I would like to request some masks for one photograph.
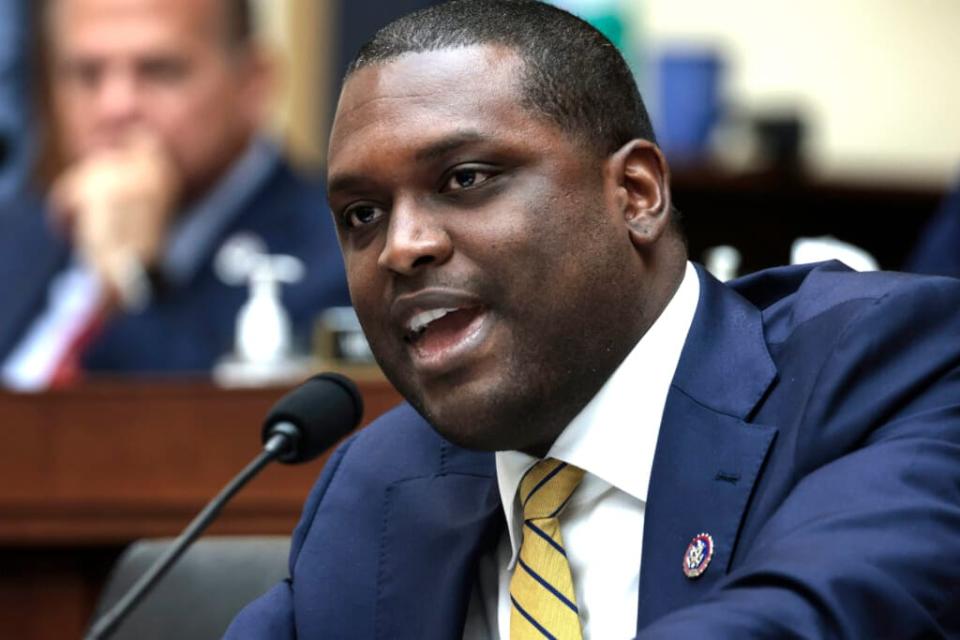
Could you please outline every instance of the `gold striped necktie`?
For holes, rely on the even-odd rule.
[[[553,459],[544,459],[533,466],[522,479],[518,492],[523,512],[522,540],[518,561],[510,581],[511,611],[510,640],[545,639],[578,640],[582,638],[579,616],[571,573],[560,531],[558,516],[583,477],[583,470]]]

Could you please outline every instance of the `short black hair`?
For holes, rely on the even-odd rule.
[[[368,65],[385,62],[404,54],[477,45],[501,45],[516,51],[523,63],[522,80],[524,106],[541,114],[603,154],[612,153],[634,138],[656,141],[647,111],[628,65],[612,43],[591,25],[561,9],[535,0],[453,0],[402,17],[383,28],[362,47],[347,70],[347,76]]]

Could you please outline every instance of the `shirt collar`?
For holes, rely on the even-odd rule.
[[[700,286],[696,269],[688,261],[682,283],[662,313],[594,397],[567,426],[546,455],[575,465],[639,500],[646,501],[655,450],[666,399],[698,303]],[[518,549],[520,516],[515,497],[522,476],[538,460],[517,450],[496,452],[497,480],[512,547]]]
[[[263,185],[279,158],[279,151],[271,141],[261,137],[255,139],[211,190],[181,213],[172,227],[169,240],[159,266],[165,279],[174,285],[184,285],[195,276],[225,231],[243,209],[243,203]]]

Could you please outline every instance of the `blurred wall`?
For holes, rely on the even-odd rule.
[[[326,151],[326,124],[332,107],[327,88],[330,84],[337,41],[333,23],[336,19],[338,3],[333,0],[256,0],[258,27],[261,36],[279,63],[278,88],[271,128],[284,143],[294,161],[302,166],[317,167],[321,165]]]
[[[960,167],[960,46],[957,40],[960,23],[960,0],[808,0],[799,3],[792,0],[627,0],[639,30],[653,52],[669,43],[682,42],[722,46],[728,58],[728,98],[747,109],[775,109],[798,102],[812,119],[807,157],[813,170],[835,177],[887,177],[936,185],[953,180]]]
[[[681,44],[722,48],[727,61],[726,97],[729,104],[750,113],[800,107],[810,126],[806,155],[810,170],[830,178],[885,179],[939,187],[953,180],[960,169],[960,102],[960,49],[955,31],[960,24],[960,0],[806,0],[726,0],[621,0],[635,36],[642,45],[641,58],[651,62],[661,49]],[[322,161],[337,77],[346,55],[386,20],[432,0],[258,0],[265,35],[289,65],[274,123],[300,161],[316,165]]]
[[[327,136],[343,71],[360,46],[385,24],[402,15],[437,2],[437,0],[256,0],[258,24],[261,35],[282,63],[283,72],[272,124],[272,128],[285,142],[292,156],[301,166],[320,168],[325,157]]]

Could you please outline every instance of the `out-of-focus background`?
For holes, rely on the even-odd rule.
[[[577,11],[602,26],[619,21],[622,49],[633,64],[652,111],[662,106],[656,75],[664,58],[684,52],[709,56],[716,67],[718,119],[743,117],[799,117],[805,128],[801,153],[805,168],[815,177],[879,184],[912,185],[942,190],[957,176],[960,165],[960,86],[951,71],[960,66],[960,47],[955,46],[955,26],[960,23],[960,5],[950,0],[920,0],[911,4],[886,0],[852,0],[839,4],[822,0],[803,2],[744,0],[720,4],[703,0],[558,0],[555,4]],[[367,33],[375,23],[368,15],[374,2],[349,3],[347,8],[328,2],[259,0],[266,36],[293,65],[276,117],[277,126],[286,131],[298,155],[309,161],[322,161],[326,126],[334,98],[333,90],[343,62],[330,56],[331,50],[346,56],[356,47],[338,37],[338,32]],[[397,2],[398,11],[384,9],[376,15],[398,13],[424,2]]]
[[[111,568],[125,546],[138,539],[173,535],[259,448],[260,417],[291,383],[321,368],[345,370],[360,380],[370,420],[399,399],[377,372],[351,309],[323,194],[324,153],[339,80],[350,57],[377,28],[431,0],[254,0],[250,40],[227,0],[45,0],[70,9],[69,20],[47,16],[42,2],[0,0],[0,388],[0,551],[0,639],[79,638],[96,609]],[[600,28],[621,48],[638,79],[672,170],[674,202],[682,215],[692,256],[724,279],[779,264],[839,257],[853,266],[960,275],[960,195],[950,196],[960,175],[960,49],[954,41],[960,6],[955,0],[808,0],[556,0]],[[213,529],[218,535],[288,535],[323,460],[302,467],[270,469],[236,500]],[[220,26],[229,20],[244,62],[235,76],[204,64],[235,51],[182,25]],[[108,227],[131,211],[141,216],[142,235],[101,245],[78,231],[92,219]],[[136,637],[193,637],[171,615],[152,612]],[[201,67],[221,80],[201,101],[184,80]],[[185,590],[179,604],[196,620],[205,609],[195,591]],[[123,66],[145,49],[154,56],[151,64]],[[223,585],[203,586],[224,603]],[[279,63],[265,83],[265,58]],[[131,144],[131,130],[150,139]]]
[[[652,0],[628,3],[648,61],[670,48],[686,46],[714,50],[721,66],[720,100],[724,109],[756,116],[796,114],[806,126],[802,157],[807,169],[818,177],[943,187],[954,178],[960,162],[960,122],[954,115],[960,103],[960,91],[948,71],[960,62],[960,50],[952,44],[954,26],[960,22],[960,5],[949,0],[923,0],[909,4],[887,1],[850,0],[839,4],[820,0],[798,3],[785,1],[710,3],[697,0]]]
[[[865,249],[887,270],[908,267],[925,225],[960,174],[960,86],[951,72],[960,62],[960,48],[953,45],[955,25],[960,24],[960,5],[950,0],[922,0],[915,2],[852,0],[843,3],[743,0],[725,4],[696,0],[556,0],[558,4],[590,20],[617,43],[631,64],[675,171],[674,187],[678,206],[686,216],[694,260],[710,260],[710,248],[725,244],[740,252],[738,274],[788,262],[795,239],[830,236]],[[326,128],[344,61],[355,50],[354,36],[368,35],[374,27],[372,1],[346,4],[293,2],[261,2],[271,38],[294,62],[294,71],[275,119],[300,160],[322,165]],[[304,39],[294,35],[312,20],[326,30],[337,56],[297,56]],[[398,15],[425,2],[383,3],[382,14]]]
[[[674,182],[679,208],[687,215],[693,258],[705,261],[712,246],[728,245],[740,251],[738,274],[789,261],[791,244],[799,237],[833,236],[868,250],[883,269],[907,267],[924,226],[960,172],[960,89],[950,73],[960,61],[960,50],[952,44],[952,28],[960,19],[960,6],[950,0],[922,0],[912,3],[854,0],[839,5],[820,0],[802,3],[750,0],[722,4],[695,0],[556,0],[558,4],[587,18],[615,40],[631,63],[676,174]],[[259,36],[282,63],[281,80],[271,106],[268,126],[299,168],[322,171],[328,129],[343,68],[360,43],[385,21],[432,2],[428,0],[338,2],[334,0],[254,0]],[[22,176],[26,162],[19,143],[7,143],[5,175]],[[13,19],[5,22],[11,48],[18,42]]]

